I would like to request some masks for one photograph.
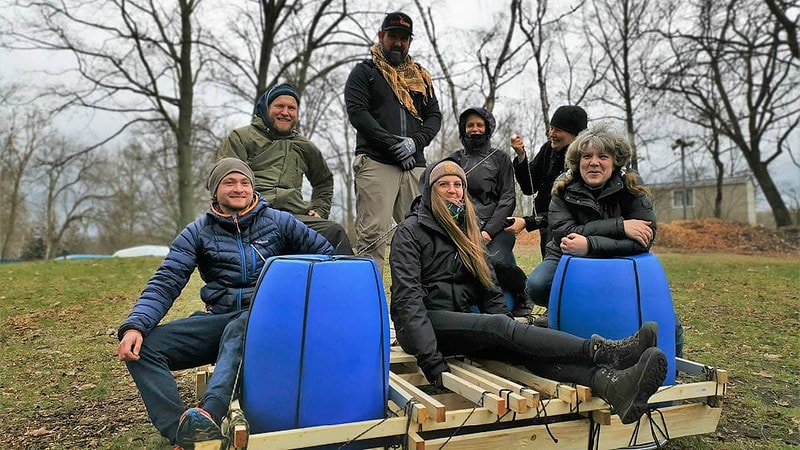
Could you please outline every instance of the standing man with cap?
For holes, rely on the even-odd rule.
[[[299,93],[290,84],[278,84],[265,91],[257,101],[250,125],[235,130],[228,135],[217,150],[217,157],[236,157],[246,162],[255,174],[255,189],[269,202],[271,207],[292,213],[296,218],[325,237],[334,246],[336,254],[353,254],[351,243],[343,226],[328,219],[331,207],[334,185],[333,176],[320,150],[296,130],[300,100]],[[303,200],[302,185],[304,175],[312,186],[311,201]]]
[[[350,122],[357,131],[356,156],[353,164],[356,199],[356,230],[358,250],[375,259],[379,268],[383,270],[388,231],[392,217],[397,223],[402,221],[412,202],[420,193],[419,180],[426,164],[423,150],[433,139],[441,127],[441,114],[430,74],[408,55],[413,33],[413,23],[409,16],[401,12],[393,12],[386,15],[378,33],[379,42],[371,46],[372,57],[359,63],[352,69],[345,86],[345,101]]]
[[[518,136],[513,136],[511,144],[518,156],[513,160],[515,177],[520,186],[523,193],[527,195],[534,195],[534,215],[523,218],[515,217],[515,222],[507,229],[516,233],[520,232],[524,229],[528,231],[539,229],[540,235],[540,249],[543,258],[546,253],[546,247],[549,237],[547,215],[551,197],[551,191],[556,178],[564,171],[566,150],[580,132],[587,128],[587,112],[579,106],[567,105],[556,109],[550,121],[549,136],[549,141],[544,144],[529,164],[522,138]]]
[[[272,256],[287,254],[332,254],[333,248],[324,238],[295,219],[290,214],[273,209],[253,190],[254,174],[244,162],[235,158],[223,158],[211,169],[206,185],[213,198],[208,212],[184,228],[172,244],[169,252],[142,292],[132,311],[119,328],[118,360],[124,361],[139,390],[152,423],[174,446],[194,448],[194,442],[221,438],[220,423],[228,411],[241,358],[249,305],[265,260]],[[216,367],[204,395],[201,408],[186,409],[171,371],[187,369],[216,362]],[[196,267],[205,284],[199,292],[206,309],[188,317],[160,324],[190,278]]]

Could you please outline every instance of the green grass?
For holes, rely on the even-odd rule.
[[[56,261],[0,265],[0,375],[0,448],[99,448],[116,449],[169,447],[149,423],[138,393],[123,364],[116,361],[116,330],[159,263],[155,258],[132,258],[89,261]],[[687,358],[729,370],[730,380],[721,423],[716,434],[673,440],[670,449],[750,449],[797,448],[800,444],[800,365],[798,361],[800,318],[800,258],[711,254],[659,253],[669,279],[677,311],[687,328],[685,352]],[[201,283],[195,276],[167,318],[183,317],[202,306],[196,296]],[[519,263],[528,273],[538,262],[538,248],[522,247],[517,249]],[[192,401],[193,371],[175,374],[187,402]]]

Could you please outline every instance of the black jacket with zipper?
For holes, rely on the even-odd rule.
[[[422,94],[412,93],[414,104],[422,120],[418,120],[400,103],[390,86],[371,60],[364,60],[355,66],[350,73],[346,82],[344,92],[347,111],[350,122],[357,131],[355,155],[366,154],[372,159],[384,164],[401,165],[388,151],[389,147],[399,142],[397,136],[412,137],[416,146],[416,167],[425,167],[424,149],[433,139],[440,129],[442,116],[434,93],[426,102]]]

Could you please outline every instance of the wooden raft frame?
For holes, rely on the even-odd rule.
[[[586,449],[593,437],[598,449],[607,449],[628,447],[651,448],[657,438],[662,445],[666,440],[664,429],[671,438],[715,432],[719,422],[728,380],[727,371],[677,358],[677,369],[693,381],[660,388],[648,401],[654,408],[651,422],[645,414],[638,424],[623,425],[604,400],[593,396],[589,387],[559,383],[534,375],[522,367],[496,361],[447,358],[452,372],[443,374],[443,385],[452,392],[429,395],[418,387],[429,384],[416,365],[416,359],[393,346],[390,356],[389,418],[248,435],[245,427],[240,425],[231,430],[222,429],[229,438],[228,449],[289,449],[384,438],[417,450],[438,448],[459,449],[527,448],[546,449]],[[201,396],[214,367],[197,370],[197,396]],[[224,449],[222,442],[197,443],[196,449]],[[233,402],[232,411],[239,409],[238,402]],[[371,446],[385,445],[372,440]]]

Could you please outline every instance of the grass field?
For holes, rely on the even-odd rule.
[[[137,391],[123,364],[116,361],[116,330],[160,261],[153,258],[133,258],[86,261],[51,261],[0,265],[0,424],[0,448],[69,448],[158,449],[169,447],[149,423]],[[669,279],[676,309],[686,327],[685,356],[691,360],[728,369],[731,378],[721,424],[714,435],[676,439],[668,447],[672,449],[767,449],[800,447],[800,337],[800,258],[707,253],[703,254],[670,253],[658,252]],[[196,296],[201,284],[195,277],[173,308],[168,319],[184,316],[202,306]],[[538,262],[538,248],[522,246],[516,249],[520,264],[528,271]],[[175,373],[187,402],[192,400],[193,372]]]

